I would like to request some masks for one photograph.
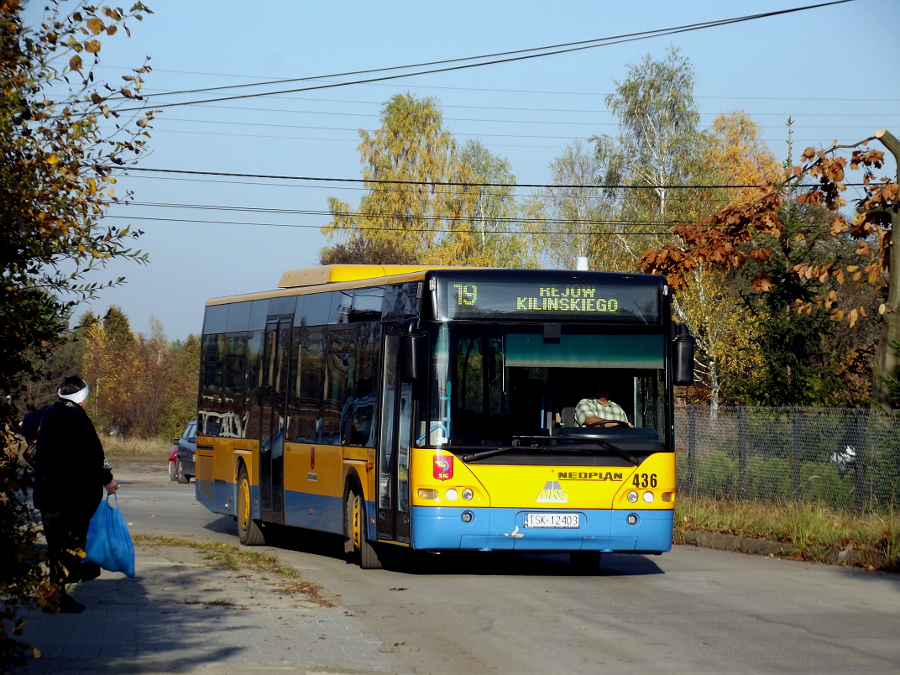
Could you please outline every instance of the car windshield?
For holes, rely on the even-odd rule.
[[[542,326],[529,327],[489,325],[442,324],[432,333],[433,369],[429,378],[429,397],[418,426],[417,444],[421,446],[494,446],[540,444],[542,438],[559,438],[578,435],[575,409],[581,399],[593,398],[600,383],[609,389],[609,399],[620,407],[632,427],[625,425],[615,429],[616,435],[666,440],[664,341],[662,333],[612,331],[594,327],[563,326],[559,335],[546,336]]]

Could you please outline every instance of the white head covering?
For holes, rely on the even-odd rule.
[[[89,394],[89,385],[84,381],[84,387],[78,391],[72,394],[63,394],[59,389],[58,395],[60,399],[72,401],[77,404],[80,404],[86,400]]]

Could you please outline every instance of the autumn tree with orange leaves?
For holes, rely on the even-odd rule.
[[[807,208],[824,208],[831,214],[829,233],[831,237],[858,242],[855,251],[858,261],[822,261],[811,258],[794,262],[788,271],[799,281],[814,280],[822,287],[819,293],[808,298],[796,297],[791,310],[808,317],[818,312],[826,314],[833,322],[846,322],[851,328],[862,319],[875,319],[863,304],[842,303],[835,287],[850,283],[865,284],[887,296],[878,309],[882,323],[877,349],[872,365],[872,403],[887,409],[896,406],[886,382],[897,377],[899,359],[893,346],[900,338],[900,247],[892,246],[892,231],[900,222],[898,210],[898,181],[874,174],[884,165],[884,152],[867,147],[869,142],[877,139],[900,161],[900,142],[884,128],[871,137],[850,145],[836,145],[822,150],[807,148],[801,157],[802,165],[790,167],[780,181],[762,184],[753,201],[733,205],[695,223],[680,223],[672,230],[679,240],[643,254],[639,262],[643,271],[667,274],[671,286],[677,290],[690,285],[692,272],[699,266],[710,265],[726,270],[740,269],[752,261],[762,270],[751,279],[752,287],[760,293],[771,292],[773,284],[772,276],[762,269],[774,252],[763,244],[767,237],[780,238],[785,230],[783,215],[789,203]],[[851,218],[840,211],[848,204],[842,195],[847,190],[847,168],[862,172],[863,195],[855,201],[857,210]],[[849,160],[842,152],[850,150]]]
[[[15,403],[26,383],[39,377],[40,365],[62,342],[68,316],[77,300],[93,297],[100,288],[115,285],[123,280],[95,281],[91,274],[115,258],[143,261],[143,254],[130,248],[136,232],[107,225],[102,218],[111,204],[129,200],[127,195],[115,194],[116,175],[144,153],[152,113],[133,110],[148,66],[135,69],[119,83],[106,84],[95,70],[103,42],[149,11],[139,2],[128,9],[83,5],[72,11],[59,0],[47,0],[40,26],[25,26],[21,0],[0,0],[0,261],[0,468],[0,671],[22,664],[31,652],[21,639],[24,621],[18,614],[22,606],[52,604],[52,591],[35,546],[37,530],[31,508],[21,499],[22,471],[15,432],[19,417]]]

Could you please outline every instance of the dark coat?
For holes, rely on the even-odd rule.
[[[85,411],[77,404],[67,401],[60,401],[26,415],[22,423],[22,431],[27,441],[33,439],[40,429],[33,464],[35,474],[34,505],[41,510],[54,509],[72,514],[86,515],[88,520],[103,497],[103,487],[114,479],[106,464],[104,452],[93,424]]]

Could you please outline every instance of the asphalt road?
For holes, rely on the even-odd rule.
[[[263,547],[324,586],[418,673],[631,673],[648,671],[706,673],[900,673],[900,576],[682,546],[662,556],[606,555],[598,572],[583,576],[570,567],[566,556],[493,555],[418,555],[393,570],[362,570],[343,561],[339,539],[296,530],[277,533],[277,548]],[[121,470],[120,504],[133,532],[238,544],[233,519],[209,513],[194,500],[194,486],[169,483],[163,464],[148,471]]]

